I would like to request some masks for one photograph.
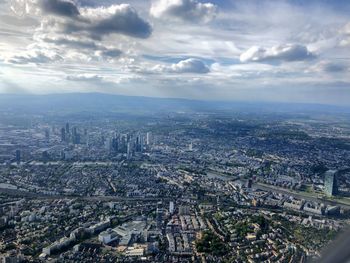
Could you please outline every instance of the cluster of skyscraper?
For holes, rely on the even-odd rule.
[[[152,134],[149,132],[147,132],[146,135],[139,133],[138,134],[134,136],[130,134],[122,134],[116,133],[113,137],[106,140],[105,143],[106,148],[108,149],[111,155],[117,154],[120,153],[126,153],[128,158],[129,158],[136,152],[140,152],[140,153],[144,151],[149,147],[151,146],[152,142]]]
[[[77,128],[75,127],[72,128],[74,129],[70,129],[70,127],[69,123],[66,123],[65,127],[62,127],[61,130],[61,141],[64,142],[71,142],[74,144],[80,144],[81,140],[81,136],[78,132]]]

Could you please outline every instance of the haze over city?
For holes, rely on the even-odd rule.
[[[350,32],[350,1],[340,0],[111,0],[0,0],[0,263],[238,263],[350,263]]]

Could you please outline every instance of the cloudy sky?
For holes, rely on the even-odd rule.
[[[130,1],[108,0],[0,0],[0,93],[30,93],[99,92],[147,96],[226,100],[303,102],[350,105],[350,1],[346,0],[198,0],[140,0]]]

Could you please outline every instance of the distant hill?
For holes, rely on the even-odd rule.
[[[310,113],[314,112],[323,113],[350,113],[350,107],[343,107],[326,105],[312,104],[285,103],[249,102],[211,101],[190,100],[186,99],[164,98],[158,98],[131,96],[127,96],[98,93],[66,93],[64,94],[34,95],[0,94],[0,111],[6,111],[26,113],[53,113],[57,112],[66,113],[91,112],[117,112],[140,113],[171,112],[203,112],[226,111],[248,112],[295,113]]]

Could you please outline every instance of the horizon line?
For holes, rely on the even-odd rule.
[[[0,93],[0,97],[5,96],[24,96],[41,97],[50,96],[73,95],[90,95],[95,94],[102,95],[106,95],[118,97],[141,98],[147,99],[166,100],[175,100],[192,102],[215,103],[236,103],[259,104],[264,104],[299,105],[304,105],[321,106],[341,108],[345,108],[350,109],[350,105],[329,104],[325,103],[313,102],[299,102],[295,101],[291,102],[281,101],[256,100],[224,100],[216,99],[212,100],[208,99],[188,98],[180,97],[161,97],[141,95],[129,95],[113,93],[92,91],[90,92],[82,92],[76,91],[78,92],[72,92],[50,93]]]

